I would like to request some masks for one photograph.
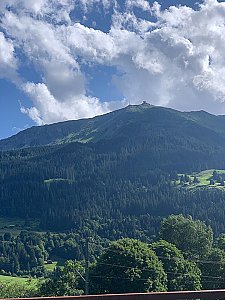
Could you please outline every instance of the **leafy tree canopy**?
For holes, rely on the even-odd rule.
[[[41,284],[39,288],[39,292],[40,296],[72,296],[79,295],[83,294],[83,290],[79,289],[78,286],[80,286],[80,278],[79,272],[80,274],[84,273],[84,269],[80,263],[72,260],[66,262],[65,266],[62,270],[58,268],[54,271],[50,278],[49,278],[42,283]]]
[[[151,248],[156,254],[163,264],[164,269],[167,274],[168,282],[168,291],[185,290],[197,290],[201,289],[201,272],[195,263],[190,262],[185,259],[181,251],[174,245],[164,240],[161,240],[150,245]]]
[[[222,250],[218,248],[213,248],[207,256],[206,261],[200,262],[200,266],[202,271],[203,279],[203,283],[204,289],[212,289],[225,288],[225,282],[224,278],[225,268],[225,252]]]
[[[91,278],[93,294],[94,292],[102,293],[114,293],[137,292],[162,291],[166,291],[167,287],[167,279],[162,264],[158,259],[155,253],[150,249],[146,243],[133,239],[125,238],[112,243],[98,259],[96,265],[92,267],[90,278]]]
[[[215,243],[217,248],[218,248],[225,251],[225,234],[221,234],[216,240]]]
[[[29,286],[28,284],[26,285],[13,282],[14,283],[6,282],[0,282],[0,298],[21,298],[21,297],[25,298],[32,297],[36,296],[37,290],[35,286]]]
[[[161,226],[159,234],[160,238],[161,238],[169,242],[174,244],[187,255],[190,257],[201,258],[207,255],[212,248],[213,238],[213,232],[210,226],[208,226],[203,222],[199,220],[193,220],[191,216],[185,217],[182,215],[172,215],[166,218],[161,222]]]

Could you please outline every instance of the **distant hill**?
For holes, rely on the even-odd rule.
[[[69,121],[42,126],[35,126],[25,130],[9,138],[0,141],[0,150],[9,150],[48,145],[63,144],[73,142],[90,143],[95,143],[102,140],[108,140],[116,138],[147,138],[151,136],[153,132],[158,134],[167,132],[168,135],[185,135],[187,139],[196,139],[210,144],[219,145],[225,145],[225,116],[216,116],[203,111],[195,112],[181,112],[168,108],[153,106],[147,103],[139,105],[130,105],[122,109],[100,116],[89,119],[85,119],[74,121]]]

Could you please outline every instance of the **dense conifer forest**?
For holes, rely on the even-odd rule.
[[[42,148],[28,149],[1,153],[1,216],[37,218],[40,220],[40,228],[58,231],[71,229],[82,230],[87,219],[90,227],[101,236],[109,238],[116,238],[129,235],[133,237],[138,237],[143,234],[149,237],[154,234],[161,217],[174,213],[186,213],[205,220],[211,223],[217,233],[223,231],[224,214],[219,208],[224,202],[225,194],[219,190],[201,189],[194,191],[174,188],[172,181],[178,170],[187,171],[191,171],[193,166],[199,170],[211,167],[216,164],[220,165],[220,159],[214,162],[202,160],[195,161],[195,153],[182,151],[178,149],[176,154],[169,155],[168,150],[160,152],[150,141],[142,144],[135,141],[131,141],[124,146],[124,142],[118,143],[114,146],[108,142],[104,142],[104,149],[102,144],[82,145],[76,143],[60,146],[50,146]]]
[[[182,113],[169,109],[156,107],[146,104],[131,106],[115,112],[89,120],[81,120],[82,127],[75,122],[74,136],[79,132],[80,137],[83,129],[83,136],[87,135],[88,127],[90,136],[93,128],[97,128],[93,133],[94,142],[80,143],[71,141],[54,145],[25,148],[0,152],[0,176],[1,180],[0,211],[1,216],[38,219],[40,223],[40,229],[56,231],[73,230],[82,232],[86,225],[99,236],[111,239],[117,239],[125,236],[148,239],[155,235],[159,222],[163,217],[173,213],[185,213],[204,220],[211,225],[217,234],[224,231],[224,213],[220,208],[224,205],[225,194],[221,190],[204,188],[189,191],[181,188],[175,188],[173,182],[178,173],[186,173],[216,168],[225,169],[225,139],[221,137],[224,130],[221,118],[205,113]],[[46,138],[55,131],[50,128],[56,126],[56,139],[60,128],[64,128],[61,133],[68,134],[68,129],[65,133],[65,124],[71,129],[73,122],[52,125],[25,130],[27,140],[34,138],[35,130],[42,130],[42,135],[46,132]],[[23,132],[3,142],[7,145],[17,139],[23,139]]]

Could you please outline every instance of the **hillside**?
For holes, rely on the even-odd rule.
[[[40,146],[0,152],[0,174],[1,182],[0,205],[0,216],[5,217],[15,217],[39,220],[41,230],[47,230],[60,231],[74,229],[81,236],[87,228],[96,236],[113,239],[125,236],[140,238],[147,240],[156,233],[161,218],[170,214],[185,213],[206,221],[212,225],[216,233],[222,232],[225,228],[225,218],[223,212],[220,208],[224,206],[225,196],[223,189],[190,189],[174,186],[174,181],[178,174],[190,174],[212,169],[225,169],[225,140],[223,130],[223,117],[217,117],[204,112],[184,113],[165,108],[143,104],[136,106],[130,106],[114,112],[88,120],[72,121],[28,129],[11,138],[1,141],[1,149],[13,148],[45,143],[50,145]]]
[[[156,132],[160,135],[168,131],[170,135],[184,135],[189,138],[200,141],[208,143],[214,146],[225,145],[225,116],[215,116],[202,111],[198,112],[181,112],[166,108],[153,106],[147,103],[139,105],[131,105],[119,110],[100,116],[95,117],[91,119],[86,119],[74,121],[70,121],[42,126],[38,126],[27,129],[9,138],[0,141],[0,150],[7,150],[58,144],[73,142],[78,142],[87,143],[120,138],[147,138],[151,137],[152,132]]]

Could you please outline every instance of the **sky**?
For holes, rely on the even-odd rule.
[[[159,1],[145,0],[0,0],[0,140],[34,125],[43,125],[61,121],[92,117],[132,104],[138,104],[146,101],[152,104],[169,107],[183,111],[204,110],[216,114],[225,114],[225,1],[209,0],[202,1],[168,0]]]

